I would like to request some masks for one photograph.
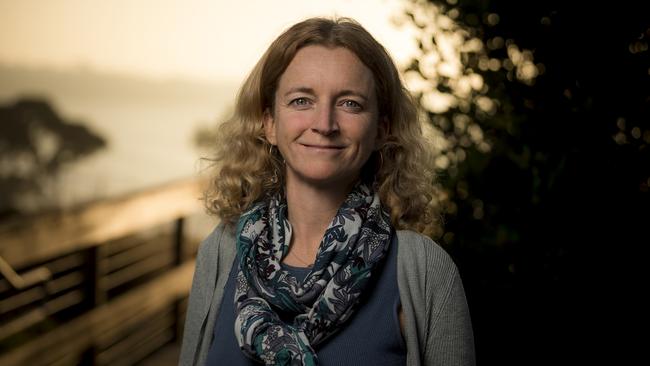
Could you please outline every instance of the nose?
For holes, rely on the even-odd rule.
[[[323,106],[318,108],[312,124],[312,130],[320,134],[327,136],[331,135],[339,131],[339,127],[336,116],[335,110],[333,106]]]

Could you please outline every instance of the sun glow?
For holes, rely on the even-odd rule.
[[[194,0],[142,0],[138,1],[120,0],[110,1],[60,0],[45,1],[22,0],[18,1],[0,1],[0,63],[25,66],[67,68],[83,66],[105,71],[135,74],[157,78],[182,78],[238,81],[243,78],[273,39],[287,27],[299,20],[312,16],[348,16],[356,19],[383,43],[399,61],[415,48],[408,35],[390,26],[390,16],[397,4],[397,0],[336,0],[325,2],[307,2],[296,0],[267,1],[255,0],[241,2]]]

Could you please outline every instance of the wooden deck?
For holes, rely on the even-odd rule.
[[[0,280],[0,365],[157,365],[176,364],[186,305],[194,264],[193,258],[200,239],[206,235],[214,223],[206,219],[200,203],[201,182],[192,180],[172,184],[120,198],[87,205],[68,212],[52,213],[2,225],[0,229],[0,270],[3,276]]]
[[[176,343],[171,343],[165,346],[157,351],[153,354],[141,361],[138,365],[143,366],[178,366],[178,359],[180,352],[180,345],[177,341]]]

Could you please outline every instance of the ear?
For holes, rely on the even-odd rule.
[[[378,124],[377,135],[375,141],[375,150],[379,150],[385,142],[389,135],[390,131],[390,123],[387,118],[388,117],[384,116],[379,118]]]
[[[266,138],[269,143],[273,145],[277,145],[276,131],[274,119],[270,110],[267,108],[264,113],[263,120],[264,129]]]

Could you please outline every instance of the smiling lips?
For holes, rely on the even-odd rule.
[[[303,146],[307,148],[318,150],[324,150],[335,151],[340,150],[344,148],[343,146],[331,145],[316,145],[304,144],[300,144]]]

